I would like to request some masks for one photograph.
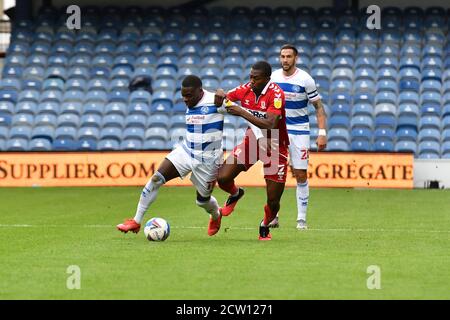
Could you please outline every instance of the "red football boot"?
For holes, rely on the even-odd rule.
[[[140,229],[140,224],[139,224],[133,219],[127,219],[123,222],[125,223],[119,224],[117,225],[117,229],[122,232],[126,233],[129,231],[133,232],[134,233],[138,233]]]

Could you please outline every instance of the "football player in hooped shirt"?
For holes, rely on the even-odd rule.
[[[272,71],[270,64],[264,61],[259,61],[252,66],[250,73],[250,82],[231,90],[227,94],[221,89],[216,91],[215,102],[216,106],[221,106],[224,102],[228,113],[239,116],[247,120],[249,124],[243,142],[235,147],[232,153],[219,169],[218,182],[220,188],[230,194],[228,199],[222,210],[223,217],[231,214],[238,201],[244,194],[244,189],[236,187],[234,180],[242,171],[246,171],[260,159],[264,164],[264,176],[266,183],[267,203],[264,208],[264,218],[261,222],[259,240],[271,240],[269,224],[276,216],[280,208],[280,200],[284,190],[286,180],[289,139],[287,133],[284,108],[285,100],[284,93],[277,84],[270,81]],[[232,102],[240,102],[240,106]]]

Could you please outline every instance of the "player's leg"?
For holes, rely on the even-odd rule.
[[[298,212],[297,219],[297,229],[302,230],[307,229],[306,220],[307,210],[309,198],[309,186],[307,178],[307,169],[292,169],[292,170],[295,177],[297,181],[296,195]]]
[[[248,168],[243,164],[239,163],[237,158],[232,154],[231,154],[222,165],[219,169],[218,178],[218,183],[220,188],[226,192],[230,194],[222,210],[222,215],[226,216],[230,215],[233,211],[238,201],[244,194],[244,189],[236,187],[234,179],[243,171],[246,171]]]
[[[197,190],[196,204],[205,210],[210,216],[208,228],[208,235],[211,236],[215,234],[219,231],[221,224],[221,215],[219,206],[217,200],[212,194],[216,181],[218,169],[218,164],[214,163],[215,164],[199,164],[192,169],[191,180]]]
[[[309,135],[289,135],[291,143],[289,148],[291,159],[292,170],[297,182],[296,194],[297,208],[297,229],[301,230],[307,228],[306,221],[307,210],[309,199],[309,186],[307,178],[307,172],[309,157],[309,151],[310,139]]]
[[[143,189],[139,200],[134,218],[126,219],[124,223],[117,225],[117,229],[125,233],[131,231],[135,233],[139,232],[141,223],[144,215],[150,206],[155,200],[160,187],[167,182],[177,177],[183,177],[190,172],[190,157],[188,157],[182,148],[176,148],[164,159],[157,170],[147,183]]]
[[[283,192],[284,192],[285,184],[284,182],[279,182],[267,179],[266,180],[266,185],[267,203],[264,208],[264,218],[261,222],[260,229],[260,240],[271,240],[269,225],[276,217],[280,209],[280,203]]]
[[[159,189],[159,188],[167,182],[175,178],[180,177],[180,173],[179,173],[174,165],[169,159],[165,158],[155,173],[147,183],[143,189],[139,201],[134,219],[137,223],[141,223],[144,215],[150,206],[156,199]]]

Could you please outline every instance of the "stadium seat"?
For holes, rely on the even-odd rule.
[[[334,140],[336,141],[332,141],[328,142],[327,147],[326,149],[329,151],[349,151],[350,149],[349,145],[347,142],[340,140]]]
[[[165,150],[166,148],[166,140],[164,139],[152,139],[154,138],[147,140],[144,142],[143,149],[146,150]]]
[[[35,139],[30,140],[29,145],[29,150],[32,151],[49,151],[52,149],[52,145],[50,141],[46,139],[37,138]]]
[[[420,129],[418,137],[419,141],[419,142],[428,141],[435,141],[439,143],[441,140],[441,135],[440,130],[439,130],[435,128],[426,128],[421,130]]]
[[[52,144],[52,150],[57,151],[72,151],[76,150],[77,146],[76,142],[74,140],[68,139],[55,139]]]
[[[394,150],[394,145],[392,141],[384,140],[376,140],[375,143],[374,147],[374,151],[381,152],[393,152]]]
[[[8,151],[24,151],[28,150],[28,140],[24,139],[10,139],[6,141],[6,145],[5,149]]]
[[[395,145],[395,151],[398,152],[403,152],[414,153],[414,155],[417,151],[417,145],[415,142],[411,141],[407,141],[399,140]]]
[[[361,152],[366,152],[371,151],[371,145],[369,141],[365,140],[361,140],[357,139],[359,140],[352,140],[351,145],[351,149],[352,151]]]
[[[118,141],[116,140],[106,139],[102,139],[104,140],[99,141],[97,145],[97,149],[99,150],[106,151],[111,151],[118,150],[120,149],[120,145]]]

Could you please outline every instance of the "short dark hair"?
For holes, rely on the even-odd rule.
[[[281,53],[281,50],[288,49],[290,49],[294,51],[295,56],[296,56],[298,55],[298,51],[296,47],[294,45],[290,44],[286,44],[282,46],[280,50]]]
[[[263,76],[268,77],[270,77],[272,72],[272,70],[271,66],[268,62],[264,61],[259,61],[252,65],[252,69],[257,70],[259,70],[263,72]]]
[[[200,88],[202,87],[202,83],[201,79],[197,76],[193,75],[189,75],[185,77],[182,82],[182,87],[187,87]]]

